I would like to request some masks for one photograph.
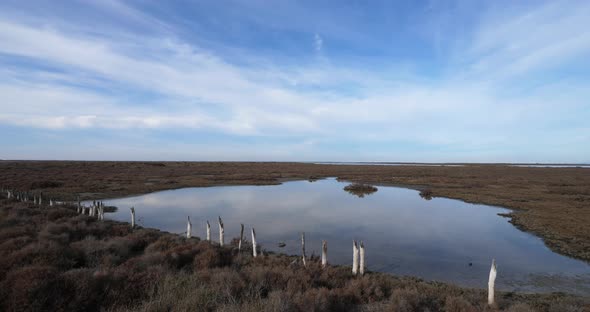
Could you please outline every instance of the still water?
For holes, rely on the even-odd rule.
[[[251,226],[256,228],[258,242],[267,250],[292,254],[300,254],[300,232],[305,231],[307,253],[318,255],[321,247],[321,240],[328,240],[328,261],[333,264],[352,265],[352,239],[365,241],[366,261],[369,270],[420,277],[425,279],[450,282],[463,286],[485,288],[492,258],[496,259],[498,266],[497,288],[505,290],[532,292],[560,291],[590,296],[590,265],[552,252],[536,236],[518,230],[499,214],[510,210],[490,206],[470,204],[445,198],[423,199],[416,190],[392,187],[379,187],[378,191],[362,198],[344,191],[343,187],[349,184],[330,179],[312,182],[297,181],[271,186],[228,186],[201,188],[187,188],[118,199],[104,200],[105,204],[119,207],[118,211],[107,216],[111,219],[129,221],[129,207],[135,206],[139,225],[181,234],[186,230],[186,217],[190,215],[193,225],[193,236],[205,237],[205,224],[208,219],[212,225],[212,239],[218,239],[217,217],[221,216],[225,224],[226,242],[239,235],[240,223],[244,223],[248,234]],[[278,246],[282,241],[286,247]]]

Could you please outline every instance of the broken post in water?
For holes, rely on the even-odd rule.
[[[245,224],[241,224],[240,237],[238,244],[238,250],[240,253],[242,244],[243,239],[244,225]]]
[[[187,228],[186,237],[190,239],[191,238],[192,224],[190,220],[190,216],[187,216]]]
[[[303,231],[301,235],[302,253],[302,261],[304,266],[306,266],[306,260],[305,243],[305,234]]]
[[[359,251],[358,246],[356,240],[353,240],[353,255],[352,274],[355,275],[356,275],[358,271],[359,261]]]
[[[133,229],[135,226],[135,211],[134,207],[132,207],[130,208],[131,212],[131,228]]]
[[[495,259],[493,259],[489,276],[488,289],[488,305],[493,305],[494,303],[494,293],[495,281],[497,273]]]
[[[219,243],[222,248],[224,245],[224,227],[222,219],[221,219],[219,215],[218,219],[219,227]]]
[[[322,267],[326,267],[327,265],[327,242],[324,240],[322,240],[322,246],[321,263]]]
[[[359,268],[359,272],[362,277],[364,275],[365,263],[365,251],[364,244],[361,240],[360,245],[360,250],[359,254],[360,254]]]
[[[253,253],[253,257],[257,257],[257,247],[256,236],[255,229],[253,228],[251,229],[252,239]]]
[[[211,240],[211,227],[209,222],[207,219],[206,224],[206,239],[209,243]]]

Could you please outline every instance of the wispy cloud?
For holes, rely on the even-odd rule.
[[[552,68],[588,55],[590,51],[590,33],[587,26],[590,13],[590,3],[582,2],[569,2],[555,1],[524,11],[492,11],[483,19],[482,24],[475,33],[474,41],[469,48],[468,52],[474,61],[472,67],[477,73],[501,73],[505,75],[512,75],[525,74],[529,72]]]
[[[318,51],[318,53],[322,50],[323,44],[323,40],[321,36],[319,34],[315,33],[314,36],[314,46],[317,53]]]
[[[332,48],[332,38],[341,46],[351,44],[342,41],[346,30],[331,28],[327,35],[299,28],[308,37],[312,35],[314,52],[322,54],[322,60],[311,59],[294,63],[273,61],[274,54],[265,57],[245,48],[238,59],[228,59],[218,49],[188,38],[182,27],[116,1],[93,3],[103,11],[134,23],[134,27],[112,26],[92,30],[42,15],[23,20],[0,14],[0,63],[6,66],[0,70],[0,125],[57,131],[103,129],[121,133],[135,129],[164,132],[184,129],[203,139],[214,134],[252,139],[256,145],[276,148],[267,158],[293,159],[295,154],[302,158],[338,159],[459,161],[472,160],[526,161],[583,160],[590,150],[579,147],[590,139],[578,133],[588,130],[586,123],[590,113],[588,76],[560,76],[555,73],[569,66],[590,66],[584,57],[590,56],[590,30],[584,26],[590,7],[584,3],[550,3],[532,8],[510,7],[500,11],[490,7],[470,31],[461,33],[447,47],[448,57],[431,65],[426,73],[422,68],[432,60],[382,57],[376,60],[379,66],[362,66],[350,55]],[[251,143],[234,148],[246,158],[265,158],[249,148]],[[212,147],[200,156],[213,158],[211,150],[221,153],[234,149],[227,146]],[[135,30],[145,27],[154,28],[147,35]],[[291,31],[298,27],[294,20],[293,25],[283,26]],[[330,49],[324,49],[325,38],[330,39]],[[180,144],[172,134],[170,144]],[[445,69],[435,74],[430,73],[437,67]],[[196,155],[185,148],[184,155]],[[561,153],[549,151],[559,146]],[[428,14],[436,14],[436,8],[431,8]],[[405,47],[401,40],[396,46]]]

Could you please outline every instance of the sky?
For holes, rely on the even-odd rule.
[[[306,161],[507,162],[590,163],[590,1],[281,1],[236,0],[228,1],[127,1],[109,0],[85,1],[1,0],[0,11],[0,159]]]

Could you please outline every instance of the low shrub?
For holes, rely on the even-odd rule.
[[[335,266],[321,267],[318,258],[310,259],[304,268],[299,258],[278,254],[268,254],[253,258],[246,243],[243,252],[237,253],[236,241],[224,247],[195,238],[187,239],[178,235],[142,228],[131,229],[128,224],[111,221],[100,222],[93,218],[73,214],[66,208],[53,207],[43,210],[20,203],[0,202],[0,311],[207,311],[467,311],[484,311],[498,309],[516,312],[535,311],[583,311],[590,303],[590,299],[557,294],[547,295],[520,295],[497,293],[499,307],[489,308],[486,304],[486,291],[476,289],[465,289],[442,283],[433,283],[410,277],[397,277],[385,274],[369,273],[361,277],[352,277],[348,267]]]

